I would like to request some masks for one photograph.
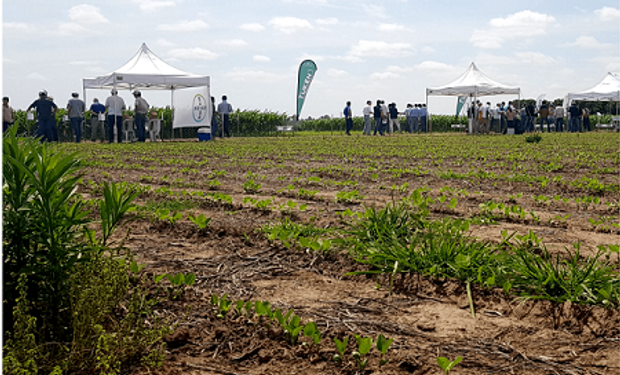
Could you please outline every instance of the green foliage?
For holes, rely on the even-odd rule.
[[[252,179],[250,179],[245,182],[242,187],[243,187],[244,191],[249,194],[254,194],[259,192],[262,185],[258,183],[257,183]]]
[[[355,335],[357,342],[358,346],[357,351],[352,352],[352,356],[355,360],[360,371],[363,371],[366,367],[368,363],[369,358],[367,356],[373,346],[373,342],[371,337],[364,337],[360,335]]]
[[[354,191],[345,191],[337,192],[335,198],[335,202],[338,203],[352,204],[364,199],[364,196],[360,195],[358,191],[356,190],[352,190]]]
[[[155,212],[156,217],[159,221],[168,222],[172,225],[174,226],[178,220],[180,220],[183,216],[183,214],[179,212],[171,212],[169,209],[165,208],[160,208]]]
[[[542,139],[542,137],[538,134],[532,134],[534,135],[529,135],[525,137],[525,141],[528,143],[539,143]]]
[[[381,355],[380,362],[380,366],[381,366],[389,362],[389,359],[383,359],[384,356],[387,352],[389,348],[393,341],[393,338],[389,339],[387,339],[381,334],[380,334],[377,340],[376,345],[377,349],[380,353]]]
[[[338,338],[334,338],[334,342],[337,350],[339,352],[333,357],[333,361],[341,363],[348,345],[349,337],[347,336],[341,342]]]
[[[444,357],[439,357],[437,358],[437,362],[441,369],[444,370],[445,374],[448,375],[451,370],[458,364],[462,361],[462,357],[460,356],[453,361],[450,361],[450,360]]]
[[[99,204],[101,221],[102,234],[101,245],[106,246],[110,237],[126,213],[135,209],[133,202],[139,193],[130,191],[126,182],[119,184],[109,184],[105,181],[103,190],[104,198]]]
[[[209,225],[211,221],[211,218],[207,218],[204,214],[199,214],[201,215],[195,216],[190,215],[189,217],[188,217],[190,221],[194,223],[199,229],[200,230],[205,230]]]
[[[216,307],[217,311],[216,316],[221,319],[224,319],[228,313],[234,301],[228,300],[228,294],[224,294],[221,298],[214,293],[211,297],[211,304]],[[257,311],[258,314],[258,308]]]

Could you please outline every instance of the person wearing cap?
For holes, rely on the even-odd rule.
[[[85,103],[79,98],[79,94],[75,91],[72,95],[72,99],[69,100],[67,106],[67,110],[70,122],[70,125],[73,131],[76,138],[76,143],[81,143],[82,133],[83,115],[85,111]]]
[[[120,143],[122,142],[122,131],[123,115],[122,111],[126,109],[124,101],[121,97],[118,96],[118,91],[115,89],[111,89],[111,95],[106,100],[105,105],[108,115],[109,143],[114,143],[114,130],[116,127],[117,133],[117,142]]]
[[[6,132],[10,126],[14,123],[14,110],[9,105],[9,98],[7,97],[3,97],[3,132]]]
[[[56,120],[54,116],[57,109],[57,105],[53,101],[48,99],[47,92],[44,90],[39,93],[39,98],[32,103],[25,111],[29,111],[34,108],[36,110],[38,127],[34,137],[40,138],[41,142],[50,142],[54,140],[53,132],[53,128],[55,125]]]
[[[99,138],[102,142],[105,138],[105,121],[100,121],[99,117],[103,112],[104,114],[106,109],[104,105],[100,103],[98,99],[94,98],[89,110],[91,115],[91,141],[94,142]],[[101,134],[101,137],[98,136]]]
[[[135,122],[137,133],[138,142],[145,142],[145,129],[146,115],[149,109],[149,105],[147,101],[141,96],[141,92],[138,90],[134,90],[133,94],[135,98],[135,108],[134,112]]]
[[[227,102],[227,97],[225,94],[222,98],[222,102],[218,105],[217,112],[221,115],[223,128],[222,131],[222,137],[226,136],[226,137],[230,138],[229,127],[229,116],[233,111],[232,105]]]

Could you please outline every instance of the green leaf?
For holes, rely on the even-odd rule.
[[[377,340],[376,345],[377,348],[383,356],[388,351],[389,347],[393,341],[393,338],[389,339],[389,340],[385,338],[382,334],[380,334]]]

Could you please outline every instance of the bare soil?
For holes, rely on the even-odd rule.
[[[212,171],[227,170],[227,175],[216,177],[223,184],[215,190],[233,196],[233,205],[217,204],[199,196],[164,197],[152,193],[140,195],[137,203],[175,199],[191,200],[199,203],[190,212],[212,218],[209,228],[201,232],[186,217],[174,225],[140,216],[126,225],[131,229],[123,244],[132,250],[149,274],[194,272],[198,281],[177,301],[168,301],[158,306],[159,314],[183,319],[179,329],[167,338],[169,357],[157,374],[440,374],[435,358],[442,356],[452,359],[462,355],[463,360],[451,374],[620,374],[619,311],[611,309],[537,301],[519,302],[497,290],[489,291],[474,287],[475,319],[471,315],[464,286],[454,281],[430,279],[410,274],[395,277],[393,295],[388,299],[388,277],[343,276],[348,272],[368,269],[340,253],[323,254],[287,248],[278,242],[269,242],[257,228],[285,217],[297,222],[306,222],[313,216],[317,226],[342,226],[336,213],[345,209],[362,210],[364,205],[380,207],[405,195],[388,188],[408,182],[410,189],[428,185],[431,196],[440,196],[439,190],[446,186],[471,192],[468,196],[460,196],[456,210],[434,205],[432,216],[471,217],[482,203],[492,199],[498,202],[517,203],[540,216],[539,222],[530,219],[498,220],[497,224],[473,226],[470,235],[493,242],[501,242],[501,230],[523,234],[531,230],[545,239],[546,246],[554,252],[563,252],[579,240],[582,244],[582,256],[594,254],[597,246],[618,243],[618,232],[601,233],[594,230],[586,219],[598,215],[612,215],[604,205],[590,206],[584,210],[573,203],[555,202],[539,205],[530,197],[540,193],[575,198],[582,192],[566,187],[551,186],[544,192],[530,184],[496,181],[495,186],[468,180],[442,179],[431,174],[422,176],[406,175],[378,181],[360,177],[357,188],[364,197],[363,204],[343,205],[334,202],[334,195],[346,187],[327,183],[296,185],[319,191],[313,199],[301,199],[298,195],[278,192],[296,177],[314,175],[326,180],[342,182],[352,177],[346,174],[328,173],[303,174],[299,171],[321,165],[343,165],[364,168],[363,161],[325,157],[320,163],[309,155],[307,160],[287,161],[284,168],[248,168],[210,154],[211,162],[192,174],[179,172],[180,166],[163,166],[154,161],[141,162],[140,169],[88,168],[83,179],[98,182],[106,180],[142,183],[154,189],[165,185],[178,192],[207,189],[171,183],[176,177],[201,184],[213,178]],[[288,344],[280,331],[238,318],[217,319],[209,301],[212,293],[227,294],[233,299],[270,301],[274,307],[294,310],[304,321],[315,321],[323,334],[321,347]],[[395,339],[387,355],[390,362],[380,367],[378,354],[375,350],[365,371],[358,371],[349,353],[341,365],[331,360],[336,352],[332,340],[355,334],[371,335],[374,339],[380,334]],[[246,196],[273,198],[281,204],[291,199],[309,206],[304,212],[261,211],[241,203]],[[245,193],[242,187],[248,169],[262,176],[260,192],[254,195]],[[184,155],[190,163],[204,161],[205,155]],[[603,202],[617,201],[616,194],[600,194]],[[136,160],[137,153],[128,152],[124,161]],[[562,222],[554,221],[553,216],[573,215]],[[132,374],[146,374],[147,370],[134,367]],[[574,172],[558,172],[569,180]],[[347,353],[354,350],[352,336]],[[145,182],[143,174],[149,174],[153,179]],[[522,192],[520,199],[508,197]]]

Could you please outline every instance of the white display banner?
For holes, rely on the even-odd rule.
[[[174,95],[174,111],[173,128],[194,127],[201,127],[210,125],[212,116],[212,106],[209,85],[195,88],[188,88],[180,90],[175,90]]]

